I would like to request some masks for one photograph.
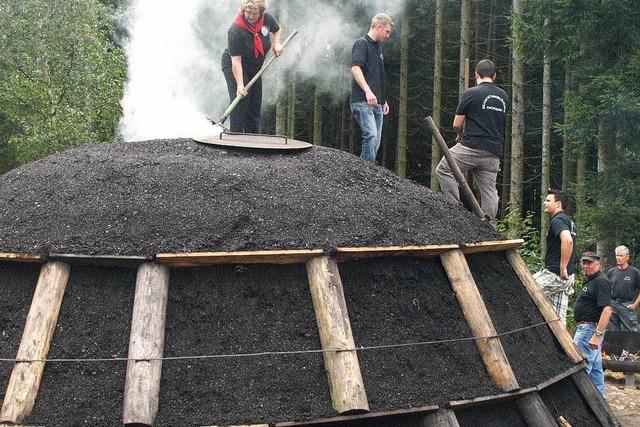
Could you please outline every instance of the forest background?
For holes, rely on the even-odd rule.
[[[607,268],[615,264],[614,249],[617,244],[627,244],[636,263],[640,258],[640,9],[636,0],[394,0],[394,34],[384,45],[388,100],[392,111],[385,119],[382,145],[378,160],[382,166],[437,191],[438,185],[433,173],[441,155],[424,124],[425,116],[432,116],[451,145],[455,137],[451,125],[460,93],[464,89],[465,59],[469,60],[472,79],[474,63],[487,57],[497,63],[498,84],[512,96],[512,109],[508,118],[506,147],[498,184],[501,199],[499,228],[508,237],[523,237],[528,241],[521,251],[532,271],[540,266],[548,220],[541,207],[547,188],[559,188],[572,197],[569,211],[578,225],[578,251],[597,250]],[[113,142],[123,137],[118,128],[123,114],[121,103],[127,81],[127,59],[124,48],[129,34],[123,18],[130,2],[119,0],[0,0],[0,173],[64,149],[86,143]],[[264,84],[279,88],[263,102],[262,132],[275,133],[359,154],[360,145],[359,129],[351,116],[348,103],[350,50],[343,46],[328,53],[309,73],[291,67],[277,70]],[[343,14],[342,18],[366,34],[371,18],[371,2],[326,0],[317,2]],[[311,3],[300,0],[272,0],[268,9],[288,31],[288,20]],[[341,28],[317,30],[313,37],[328,45]],[[204,2],[214,14],[219,1]],[[227,25],[214,30],[226,33]]]

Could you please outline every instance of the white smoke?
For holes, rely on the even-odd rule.
[[[227,31],[239,8],[240,0],[133,0],[126,13],[126,24],[130,36],[126,45],[128,60],[128,81],[122,102],[123,114],[119,130],[125,140],[203,136],[219,133],[219,128],[212,125],[207,117],[218,120],[230,102],[225,81],[220,65],[220,58],[227,45]],[[298,79],[312,79],[337,97],[344,97],[348,93],[350,81],[349,61],[351,47],[355,39],[368,31],[368,25],[356,25],[352,20],[356,13],[368,13],[368,18],[381,11],[388,13],[398,22],[406,0],[358,0],[332,1],[270,0],[268,12],[272,12],[280,22],[283,32],[283,41],[294,28],[300,32],[264,76],[263,107],[276,102],[279,92],[283,89],[287,70],[296,73]]]

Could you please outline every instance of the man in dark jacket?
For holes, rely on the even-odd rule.
[[[587,364],[585,369],[600,393],[605,397],[604,377],[602,363],[601,347],[605,332],[612,312],[611,305],[611,283],[600,270],[599,256],[592,252],[585,252],[581,258],[581,267],[587,278],[574,305],[574,317],[577,327],[574,337],[574,341],[583,355]]]
[[[492,61],[485,59],[476,64],[475,75],[477,85],[465,91],[459,102],[453,124],[457,134],[455,146],[450,149],[452,156],[463,173],[470,171],[479,190],[482,210],[493,221],[496,217],[498,206],[498,193],[496,187],[496,178],[499,170],[500,158],[502,157],[505,132],[505,122],[508,105],[508,97],[505,91],[495,84],[496,70]],[[436,171],[442,192],[458,204],[460,203],[458,184],[445,157],[439,164]]]
[[[640,331],[640,327],[637,316],[637,310],[640,305],[640,272],[636,267],[629,265],[629,258],[630,254],[629,250],[626,246],[622,245],[615,248],[616,263],[617,265],[608,271],[607,276],[612,285],[612,306],[613,312],[609,326],[609,330],[619,330],[623,327],[628,330],[637,332]]]

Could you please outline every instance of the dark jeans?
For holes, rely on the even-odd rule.
[[[248,91],[247,97],[240,101],[230,116],[230,129],[232,132],[255,133],[259,133],[259,127],[262,93],[262,81],[260,77]],[[224,68],[223,71],[227,84],[230,101],[231,103],[236,97],[237,85],[234,77],[231,68]],[[244,84],[248,83],[255,73],[249,74],[245,71],[244,76]]]

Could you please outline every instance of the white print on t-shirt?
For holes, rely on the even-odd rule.
[[[482,104],[482,109],[487,109],[497,111],[504,113],[506,113],[506,104],[504,100],[500,97],[496,95],[488,95],[484,100]],[[486,105],[487,103],[490,99],[496,99],[500,101],[502,105],[502,109],[499,108],[494,106]]]
[[[269,30],[268,27],[264,26],[261,28],[261,32],[264,37],[265,37],[269,34]]]

